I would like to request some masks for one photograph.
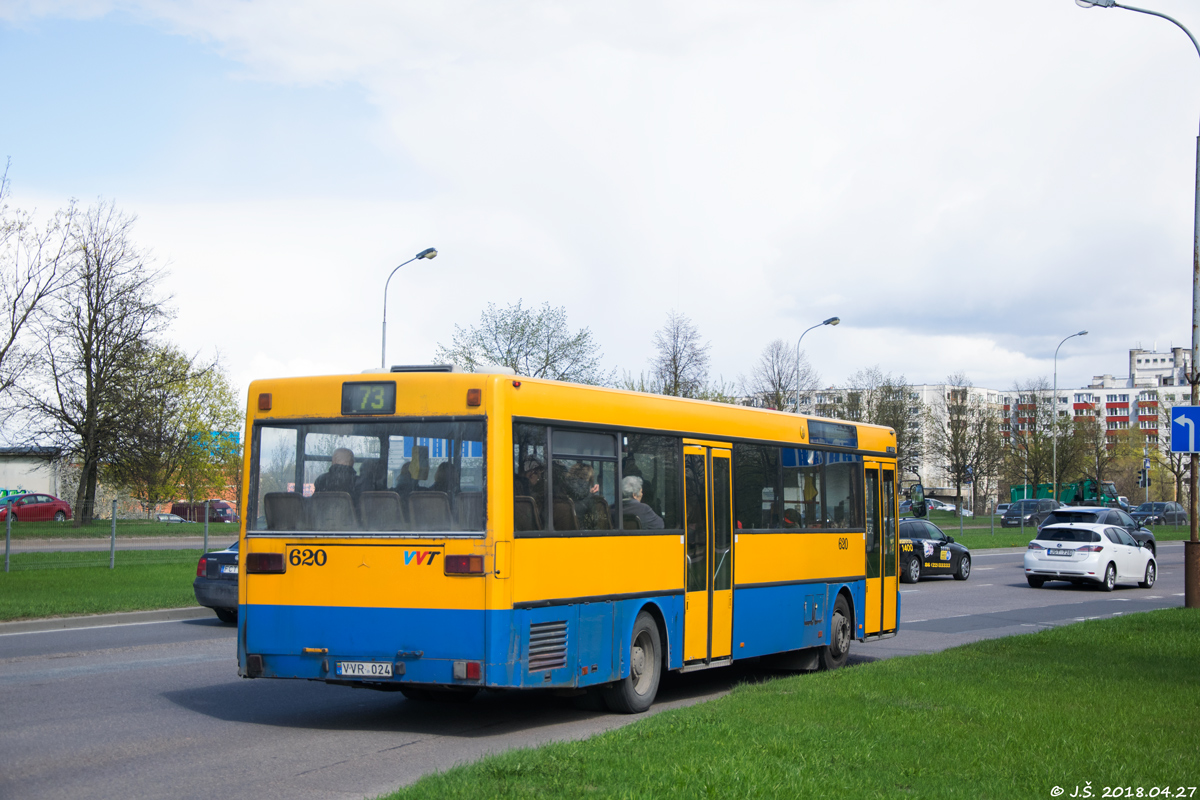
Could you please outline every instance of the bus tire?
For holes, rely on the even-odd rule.
[[[831,619],[829,645],[819,648],[819,664],[821,670],[830,670],[839,668],[845,664],[848,656],[852,634],[852,620],[848,605],[844,596],[839,595],[836,601]]]
[[[642,610],[635,620],[628,650],[630,674],[604,691],[604,700],[609,709],[615,713],[641,713],[649,709],[655,698],[661,677],[662,652],[661,641],[657,625],[651,614]]]

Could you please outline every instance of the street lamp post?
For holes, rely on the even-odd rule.
[[[413,261],[420,259],[434,259],[438,254],[436,248],[427,248],[408,260],[395,267],[389,275],[385,285],[383,301],[382,341],[381,352],[381,369],[386,369],[386,320],[387,292],[392,276],[402,267]]]
[[[1054,356],[1054,370],[1052,408],[1052,484],[1053,500],[1058,501],[1057,468],[1057,446],[1058,408],[1057,385],[1057,355],[1063,343],[1071,338],[1087,335],[1088,331],[1084,330],[1064,338],[1056,348]]]
[[[796,413],[800,414],[800,392],[801,388],[800,383],[800,345],[806,333],[816,328],[828,325],[837,326],[840,322],[840,317],[835,316],[827,319],[805,330],[801,335],[797,344],[796,373],[797,382],[796,397]]]
[[[1191,362],[1188,378],[1191,388],[1191,406],[1200,406],[1200,373],[1197,368],[1200,361],[1200,134],[1197,138],[1196,195],[1194,210],[1193,267],[1192,296],[1192,347]],[[1189,500],[1190,540],[1185,543],[1185,608],[1200,608],[1200,529],[1198,528],[1197,477],[1200,470],[1200,455],[1192,452],[1190,460],[1189,481]],[[1112,0],[1076,0],[1076,4],[1085,8],[1096,6],[1107,8],[1114,7],[1163,18],[1180,28],[1188,37],[1200,55],[1200,44],[1187,28],[1174,18],[1159,12],[1120,4]]]

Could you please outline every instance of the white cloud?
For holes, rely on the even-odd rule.
[[[714,368],[728,379],[747,371],[762,345],[778,336],[792,341],[811,323],[838,313],[845,324],[811,346],[819,370],[833,382],[868,364],[930,381],[962,369],[979,385],[1010,386],[1014,379],[1049,373],[1048,358],[1060,336],[1084,326],[1093,332],[1068,361],[1074,382],[1122,369],[1125,349],[1139,341],[1186,339],[1198,66],[1184,36],[1167,23],[1120,11],[1081,10],[1068,1],[1020,0],[1003,4],[858,2],[810,3],[625,3],[573,8],[557,3],[332,4],[309,2],[119,3],[112,7],[171,34],[205,42],[225,56],[240,79],[287,87],[355,87],[377,110],[370,138],[380,150],[348,168],[410,164],[421,176],[393,178],[396,201],[379,201],[378,185],[360,201],[233,184],[228,201],[185,205],[150,186],[124,204],[143,218],[140,230],[173,264],[181,338],[221,347],[239,376],[263,369],[353,370],[376,364],[382,283],[392,266],[428,244],[440,247],[440,259],[397,275],[389,301],[393,360],[425,361],[455,323],[473,323],[486,302],[552,302],[595,331],[612,365],[643,369],[651,336],[671,308],[689,314],[713,342]],[[9,18],[97,15],[100,5],[21,5]],[[182,301],[199,284],[222,295],[220,325]],[[1162,0],[1162,10],[1184,17],[1193,10],[1179,0]]]

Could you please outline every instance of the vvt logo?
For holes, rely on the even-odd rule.
[[[407,566],[414,563],[418,566],[424,564],[432,567],[435,558],[442,553],[439,551],[413,551],[405,550],[405,565]]]

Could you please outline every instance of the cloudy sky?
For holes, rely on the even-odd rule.
[[[163,287],[177,311],[173,339],[190,350],[220,354],[239,387],[256,377],[357,371],[379,365],[383,283],[393,267],[429,245],[441,255],[403,268],[392,281],[388,309],[388,362],[424,364],[459,325],[475,322],[487,302],[564,305],[572,325],[594,331],[609,369],[644,370],[652,336],[672,308],[689,315],[712,344],[713,371],[729,380],[747,373],[763,346],[837,314],[843,324],[809,332],[803,346],[827,385],[872,364],[921,384],[963,370],[977,385],[997,388],[1051,373],[1053,351],[1061,338],[1086,327],[1091,334],[1061,348],[1059,385],[1084,385],[1094,373],[1126,374],[1128,348],[1190,346],[1192,233],[1200,61],[1184,34],[1165,20],[1116,9],[1081,9],[1070,0],[835,0],[569,3],[258,0],[0,2],[0,144],[16,204],[49,212],[73,198],[111,200],[138,218],[135,236],[171,272]],[[1153,0],[1154,7],[1200,32],[1200,6],[1184,0]]]

